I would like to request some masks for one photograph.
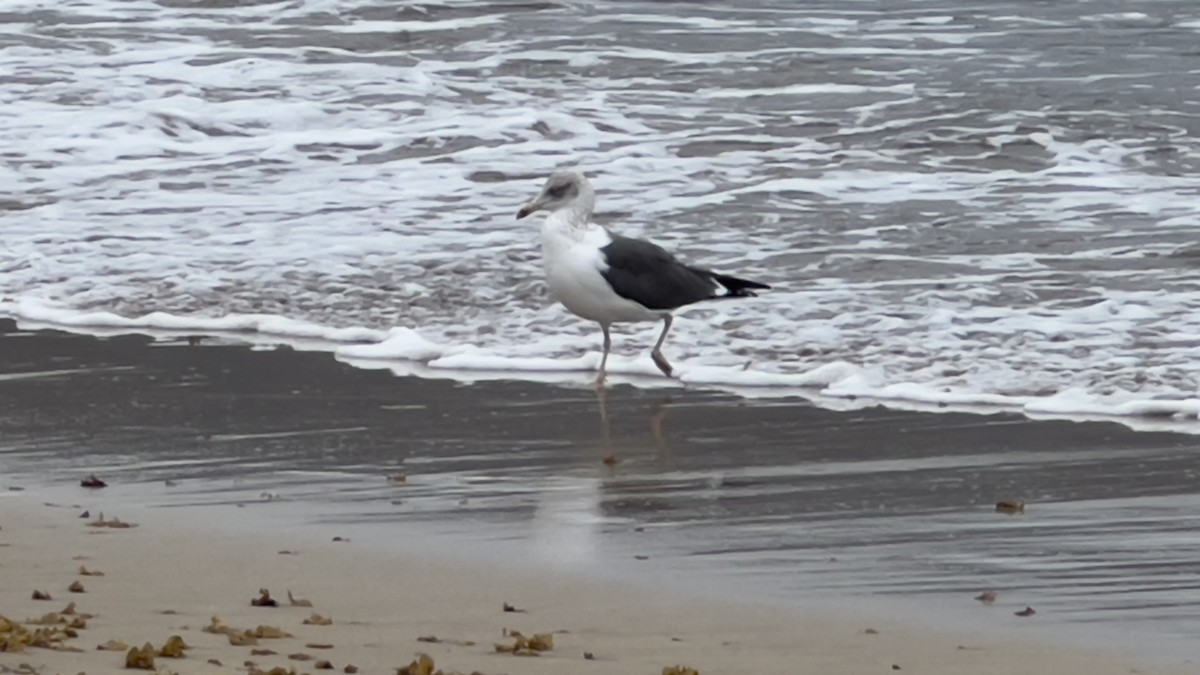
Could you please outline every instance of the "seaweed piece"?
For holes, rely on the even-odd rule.
[[[259,597],[253,598],[250,602],[251,606],[262,607],[278,607],[278,602],[272,598],[271,598],[269,590],[265,588],[259,588]]]
[[[290,605],[294,607],[311,607],[313,606],[312,602],[306,599],[295,598],[289,588],[287,595]]]
[[[330,625],[334,622],[331,619],[314,612],[309,617],[301,622],[305,625]]]
[[[402,667],[397,670],[397,675],[433,675],[434,671],[434,661],[428,654],[422,653],[418,653],[413,661],[407,666]]]
[[[448,644],[460,646],[474,646],[476,642],[468,640],[443,639],[433,635],[421,636],[417,638],[418,642],[432,643],[437,644]]]
[[[201,629],[203,632],[226,635],[231,645],[236,646],[250,646],[258,644],[258,634],[254,631],[249,630],[241,631],[227,625],[217,616],[213,616],[209,625]],[[270,627],[260,626],[257,633],[265,634],[270,631],[263,631]]]
[[[148,642],[141,648],[132,647],[126,655],[125,668],[130,669],[155,670],[154,659],[155,653],[152,645]]]
[[[995,510],[1000,513],[1004,513],[1009,515],[1022,514],[1025,512],[1025,503],[1022,501],[1013,499],[1011,500],[1002,500],[996,503]]]
[[[183,658],[185,650],[190,648],[179,635],[171,635],[168,639],[164,646],[158,650],[158,656],[169,658]]]
[[[544,651],[554,650],[553,635],[549,633],[540,633],[527,637],[517,631],[508,631],[507,636],[512,639],[513,643],[494,643],[494,650],[499,653],[510,653],[520,656],[537,656]]]
[[[123,521],[116,517],[109,519],[105,519],[102,511],[96,519],[87,523],[89,527],[104,528],[126,529],[136,527],[134,524]]]
[[[66,620],[58,613],[48,613],[37,619],[29,619],[24,622],[27,624],[41,626],[53,626],[65,624]]]
[[[258,639],[250,633],[250,630],[243,633],[232,632],[226,633],[229,643],[234,646],[250,646],[258,644]]]

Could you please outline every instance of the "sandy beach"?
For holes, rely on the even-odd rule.
[[[122,672],[128,649],[98,650],[109,641],[160,648],[175,634],[189,646],[183,658],[155,658],[159,672],[214,673],[277,668],[314,672],[322,660],[338,671],[352,665],[362,673],[390,673],[426,652],[444,672],[529,674],[574,673],[660,673],[665,666],[682,665],[706,672],[863,674],[899,671],[935,674],[1106,674],[1195,672],[1151,667],[1110,654],[1041,647],[993,638],[924,631],[867,618],[791,615],[735,604],[709,604],[667,594],[633,593],[603,582],[564,574],[523,573],[516,567],[473,566],[469,561],[436,560],[422,555],[383,555],[362,549],[353,541],[314,543],[311,538],[272,534],[250,537],[174,529],[168,516],[127,529],[89,526],[98,517],[80,518],[80,505],[47,506],[10,494],[1,501],[0,560],[3,572],[0,606],[9,620],[37,619],[74,603],[76,616],[91,615],[76,636],[61,643],[80,652],[30,648],[23,653],[0,653],[0,666],[10,673],[27,663],[40,673]],[[553,648],[530,657],[497,652],[494,645],[512,643],[511,632],[552,634]],[[236,647],[228,635],[203,631],[216,618],[237,632],[278,629],[291,635]],[[251,606],[261,587],[270,590],[280,607]],[[314,613],[333,621],[328,625],[304,624]],[[52,600],[31,600],[34,589],[46,592]],[[68,591],[73,582],[81,582],[83,592]],[[288,591],[303,606],[291,606]]]
[[[95,615],[66,644],[82,650],[0,653],[0,671],[28,664],[46,673],[122,671],[127,652],[95,649],[111,640],[160,648],[175,634],[190,646],[184,659],[156,658],[161,672],[230,672],[281,667],[316,673],[316,662],[388,674],[426,652],[446,673],[658,673],[675,664],[711,672],[855,674],[893,672],[963,674],[1196,673],[1188,628],[1195,619],[1189,596],[1192,436],[1134,431],[1113,424],[1032,421],[1015,416],[823,410],[801,401],[761,403],[706,391],[615,389],[602,409],[593,392],[531,383],[427,380],[353,368],[321,353],[253,349],[238,344],[22,331],[0,321],[0,615],[25,624],[76,603],[76,612]],[[554,648],[535,657],[496,653],[507,631],[552,634]],[[225,632],[204,632],[214,616],[239,634],[265,625],[293,635],[238,647]],[[994,501],[1011,495],[1030,501],[1025,515],[997,515]],[[101,512],[139,525],[127,529],[89,527]],[[78,483],[93,472],[110,486],[88,491]],[[250,606],[265,587],[282,607]],[[985,588],[1000,592],[995,607],[971,599]],[[304,625],[313,612],[334,620],[330,625]],[[287,591],[314,606],[289,606]],[[1035,616],[1013,616],[1028,605]]]

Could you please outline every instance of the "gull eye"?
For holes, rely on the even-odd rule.
[[[556,199],[563,197],[569,188],[569,184],[562,184],[550,188],[546,191],[550,196]]]

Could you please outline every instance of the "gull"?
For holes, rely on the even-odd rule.
[[[754,291],[769,289],[769,285],[721,274],[682,263],[666,250],[651,242],[619,235],[590,221],[595,203],[594,188],[583,174],[570,170],[558,170],[549,176],[537,198],[523,206],[516,215],[518,220],[540,211],[549,211],[541,227],[544,272],[550,296],[575,315],[599,323],[603,333],[603,352],[595,384],[602,387],[606,377],[606,366],[611,347],[610,326],[618,322],[663,321],[663,329],[651,353],[652,360],[665,376],[673,377],[673,369],[660,350],[673,323],[673,312],[683,306],[711,299],[755,297]]]

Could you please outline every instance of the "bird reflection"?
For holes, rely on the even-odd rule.
[[[607,448],[611,446],[611,420],[608,411],[608,399],[609,391],[607,387],[594,387],[593,390],[596,394],[601,423],[601,443],[602,447]]]
[[[649,414],[648,423],[658,459],[664,459],[670,456],[671,452],[669,441],[665,429],[665,423],[673,397],[667,394],[650,403],[645,409]],[[611,457],[614,450],[612,422],[612,416],[609,409],[609,401],[610,389],[596,387],[595,391],[601,426],[600,449]],[[619,445],[637,447],[640,443],[627,441]],[[629,406],[628,410],[639,411],[635,406]]]
[[[670,447],[664,429],[664,424],[668,413],[670,409],[669,406],[672,400],[669,396],[659,402],[656,410],[652,415],[650,421],[652,434],[655,441],[657,453],[660,458],[667,458],[670,454]]]

